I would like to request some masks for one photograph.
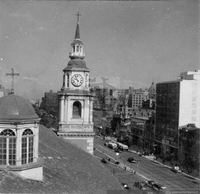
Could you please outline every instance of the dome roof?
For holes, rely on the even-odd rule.
[[[88,71],[89,73],[89,70],[86,66],[86,64],[84,60],[82,59],[76,58],[74,59],[73,59],[68,62],[68,66],[63,70],[64,72],[70,70],[84,71]]]
[[[34,109],[28,100],[22,97],[18,96],[12,94],[12,95],[5,96],[0,98],[0,122],[3,121],[16,121],[37,119],[39,118]]]

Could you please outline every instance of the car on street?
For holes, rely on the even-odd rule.
[[[127,160],[128,162],[133,163],[137,163],[137,159],[136,161],[133,157],[129,157]]]
[[[151,180],[147,180],[149,181],[146,181],[147,186],[149,186],[150,188],[154,188],[153,187],[155,183],[155,181]]]
[[[103,159],[102,157],[101,162],[107,164],[107,162],[104,157]]]
[[[156,183],[154,186],[156,190],[165,190],[166,188],[166,187],[160,184]]]
[[[104,146],[108,146],[108,143],[110,142],[104,142]]]
[[[148,187],[146,183],[144,182],[135,182],[134,185],[135,187],[141,190],[147,190]]]
[[[166,187],[161,185],[162,184],[159,184],[152,180],[149,180],[145,183],[147,183],[147,186],[155,190],[162,190],[166,189]]]
[[[113,142],[109,142],[107,146],[108,148],[113,149],[117,148],[117,144]]]
[[[129,184],[123,183],[122,182],[122,186],[125,188],[123,189],[130,190],[132,189],[127,185]]]
[[[177,165],[175,165],[175,166],[171,168],[171,171],[175,173],[181,173],[181,171]]]

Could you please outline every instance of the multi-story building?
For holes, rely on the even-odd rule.
[[[139,149],[146,149],[150,151],[151,150],[152,152],[153,148],[153,146],[154,134],[153,136],[154,130],[154,119],[155,111],[147,109],[136,109],[132,111],[131,124],[131,131],[132,141],[133,145],[137,145]]]
[[[147,99],[147,97],[148,91],[140,88],[141,89],[135,89],[131,90],[131,93],[129,95],[129,99],[128,106],[133,109],[136,109],[142,107],[142,105],[143,101]]]
[[[5,89],[1,84],[0,87],[0,97],[7,96],[11,91],[9,89]]]
[[[156,118],[155,137],[155,141],[157,145],[158,152],[164,156],[167,155],[175,155],[177,160],[178,149],[179,145],[179,128],[187,124],[194,124],[198,127],[200,127],[200,70],[191,71],[185,72],[180,74],[180,78],[174,81],[159,83],[156,86]]]
[[[148,90],[147,93],[147,97],[146,95],[142,104],[142,108],[151,109],[155,109],[156,92],[156,87],[154,83],[153,81],[152,84]]]
[[[128,94],[129,90],[130,89],[117,89],[116,91],[118,98],[120,96],[124,96]]]

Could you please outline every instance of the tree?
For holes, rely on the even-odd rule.
[[[52,128],[58,129],[58,120],[57,116],[55,116],[57,113],[53,110],[50,112],[53,114],[48,113],[44,110],[40,108],[34,104],[33,103],[33,107],[35,111],[41,120],[40,119],[40,124],[44,125],[45,127],[49,128],[53,127]],[[53,115],[54,113],[55,115]]]
[[[179,160],[183,168],[186,169],[189,174],[198,175],[199,175],[199,168],[200,150],[200,141],[199,137],[200,137],[199,129],[195,127],[193,128],[186,128],[181,130],[180,133],[180,143]]]

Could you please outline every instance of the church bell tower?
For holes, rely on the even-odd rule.
[[[63,79],[63,85],[60,92],[58,93],[60,101],[59,114],[59,126],[58,135],[63,137],[64,139],[69,140],[73,143],[77,144],[78,146],[92,154],[93,154],[93,141],[94,137],[93,126],[93,95],[90,91],[89,81],[90,71],[87,67],[85,61],[83,60],[85,56],[83,52],[83,44],[80,38],[79,19],[80,15],[78,11],[77,16],[77,22],[74,41],[71,43],[72,50],[69,54],[69,58],[71,59],[68,63],[67,67],[62,71],[64,72]]]

